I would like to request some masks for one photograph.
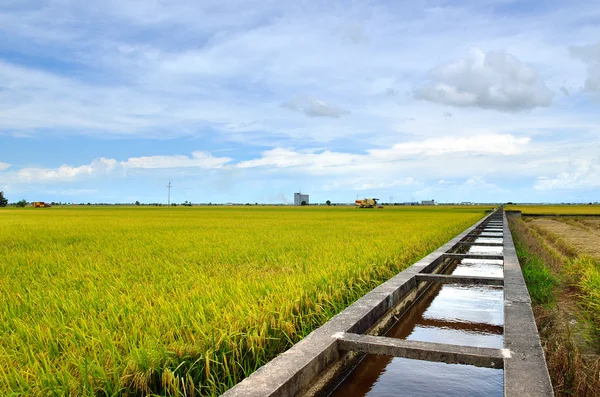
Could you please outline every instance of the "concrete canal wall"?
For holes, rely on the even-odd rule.
[[[473,377],[473,387],[480,388],[484,395],[493,392],[511,396],[552,396],[552,389],[528,295],[504,212],[500,209],[488,215],[443,246],[367,294],[295,345],[223,395],[227,397],[258,396],[270,397],[317,396],[336,395],[335,391],[342,382],[353,382],[346,390],[359,390],[367,381],[355,374],[359,366],[369,366],[368,357],[389,357],[381,366],[383,372],[394,357],[432,363],[460,364],[459,367],[488,368],[494,370],[495,384],[480,383]],[[442,302],[453,317],[453,299],[460,300],[460,294],[473,292],[487,296],[500,296],[500,310],[492,324],[479,324],[480,320],[460,327],[478,327],[491,333],[486,340],[493,341],[490,348],[483,344],[437,339],[412,340],[405,338],[382,336],[393,327],[403,326],[412,320],[402,317],[409,311],[415,312],[417,306],[422,305],[416,316],[430,325],[444,320],[422,318],[428,307]],[[453,272],[460,263],[482,262],[478,273]],[[501,271],[491,276],[480,273],[488,264],[499,265]],[[416,376],[431,377],[425,366],[419,375],[418,365],[411,365],[412,369],[417,368]],[[446,286],[459,295],[438,296]],[[438,384],[431,382],[426,387],[446,388],[443,378]],[[468,375],[458,383],[471,382]],[[466,392],[458,387],[457,395]]]

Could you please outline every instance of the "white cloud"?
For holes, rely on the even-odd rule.
[[[541,16],[521,14],[502,19],[471,5],[426,7],[421,3],[390,2],[376,6],[358,1],[341,9],[332,3],[314,3],[301,7],[289,2],[194,2],[183,0],[163,4],[158,1],[122,2],[112,1],[94,10],[69,2],[51,7],[32,6],[23,12],[16,10],[0,11],[0,31],[7,35],[4,46],[32,61],[19,63],[12,58],[0,62],[0,134],[28,134],[33,138],[43,135],[134,135],[146,139],[193,135],[254,145],[299,147],[311,143],[325,143],[353,139],[357,148],[396,143],[400,134],[426,136],[502,126],[504,132],[513,133],[500,114],[486,115],[485,119],[475,120],[476,113],[454,111],[450,131],[446,128],[450,120],[440,121],[441,113],[425,101],[415,101],[409,94],[418,84],[417,77],[441,59],[450,59],[472,42],[482,48],[503,48],[523,60],[533,60],[547,81],[561,81],[549,87],[558,92],[560,85],[574,86],[574,62],[564,59],[564,48],[596,33],[595,28],[573,29],[578,20],[587,18],[594,4],[561,5],[557,11]],[[549,109],[536,128],[551,128],[567,109]],[[297,93],[310,93],[313,97],[289,101],[295,111],[282,108],[281,104]],[[55,62],[57,67],[47,68],[38,58]],[[96,35],[109,22],[114,29]],[[578,124],[591,120],[585,115],[579,114]],[[512,125],[532,122],[528,120],[511,121]],[[85,26],[68,21],[86,21]],[[415,119],[409,127],[405,119]]]
[[[507,181],[536,182],[534,190],[539,192],[572,189],[596,189],[600,184],[598,160],[570,161],[574,158],[593,159],[598,149],[598,145],[551,144],[505,134],[484,134],[461,137],[447,137],[439,140],[427,139],[403,142],[386,149],[373,149],[358,153],[317,149],[309,150],[282,148],[267,150],[250,160],[236,161],[228,157],[217,157],[205,152],[194,152],[190,155],[143,156],[120,161],[114,159],[100,158],[82,166],[63,165],[55,168],[27,168],[0,172],[0,186],[6,186],[5,191],[29,191],[84,198],[88,190],[98,190],[97,198],[106,193],[105,187],[125,186],[131,181],[150,181],[173,177],[181,193],[199,184],[209,189],[224,189],[229,193],[234,186],[247,186],[255,193],[277,189],[272,193],[265,193],[264,200],[277,201],[275,193],[300,188],[314,194],[327,193],[328,198],[343,201],[357,193],[385,197],[394,196],[400,201],[429,198],[463,201],[493,200],[489,195],[496,193],[508,199],[514,197]],[[235,200],[223,192],[222,202]],[[42,185],[56,190],[44,191]],[[59,182],[65,189],[54,188]],[[550,179],[540,175],[557,175]],[[120,199],[102,198],[109,201]]]
[[[428,75],[433,83],[419,88],[414,92],[417,98],[458,107],[474,107],[487,108],[505,111],[520,111],[550,105],[553,94],[540,79],[536,71],[508,53],[491,51],[487,53],[475,47],[469,53],[467,57],[432,70]]]
[[[12,166],[10,165],[12,164],[9,164],[4,162],[0,162],[0,171],[2,171],[7,169]]]
[[[101,157],[101,158],[94,160],[91,164],[74,167],[67,165],[62,165],[57,168],[24,168],[8,175],[23,183],[46,182],[59,182],[70,181],[104,174],[108,174],[115,169],[118,165],[116,160]]]
[[[181,169],[181,168],[218,169],[223,167],[233,159],[226,157],[214,157],[210,154],[198,151],[194,151],[190,157],[184,155],[162,156],[147,156],[131,158],[125,161],[120,161],[103,157],[96,159],[89,164],[78,166],[62,165],[55,168],[25,167],[17,171],[0,173],[0,182],[6,182],[26,184],[53,182],[72,182],[112,175],[129,170]]]
[[[67,182],[123,173],[129,170],[179,169],[192,168],[207,170],[223,170],[263,168],[270,170],[291,169],[299,172],[325,176],[342,175],[352,175],[354,170],[359,173],[376,172],[397,165],[412,165],[449,155],[486,156],[501,156],[522,154],[531,140],[526,137],[520,138],[504,134],[483,134],[464,137],[449,137],[406,142],[397,144],[388,149],[371,149],[361,154],[326,150],[298,150],[287,148],[276,148],[262,152],[259,157],[235,163],[231,157],[216,157],[208,153],[200,151],[192,152],[191,156],[181,155],[164,155],[135,157],[122,161],[101,157],[86,165],[77,166],[65,165],[55,168],[41,168],[29,167],[14,171],[0,173],[0,181],[24,183],[51,182]],[[385,179],[353,177],[326,183],[326,189],[332,189],[336,186],[352,189],[375,189],[406,185],[416,182],[410,174],[401,178],[385,176]]]
[[[597,43],[592,45],[576,46],[571,46],[570,50],[573,57],[582,61],[587,65],[587,76],[584,85],[584,90],[590,92],[600,92],[600,41]]]
[[[362,155],[337,152],[332,152],[327,150],[320,153],[300,152],[284,148],[276,148],[262,153],[260,158],[241,162],[236,165],[240,168],[267,167],[287,168],[290,167],[306,167],[312,170],[321,169],[331,167],[348,166],[356,163],[364,157]]]
[[[126,161],[120,163],[124,168],[151,169],[159,169],[197,167],[203,169],[211,169],[220,168],[228,163],[232,161],[232,159],[227,157],[214,157],[210,154],[198,151],[193,152],[191,157],[182,155],[162,156],[146,156],[134,158],[130,158]]]
[[[527,137],[518,138],[508,134],[483,134],[464,137],[445,137],[437,139],[427,139],[419,141],[411,141],[397,144],[388,149],[375,149],[367,150],[365,154],[335,152],[327,150],[320,152],[297,151],[287,148],[277,148],[262,152],[260,158],[239,162],[236,167],[243,168],[266,167],[285,168],[301,168],[307,172],[320,173],[333,170],[337,168],[354,167],[363,171],[379,163],[387,163],[422,157],[438,156],[456,153],[467,153],[475,155],[491,154],[500,155],[512,155],[522,153],[531,140]]]
[[[518,138],[509,134],[481,134],[463,137],[450,137],[450,136],[396,144],[391,149],[377,150],[371,150],[370,152],[374,157],[385,158],[396,158],[415,155],[432,156],[450,153],[454,153],[469,152],[481,154],[485,153],[490,154],[494,153],[498,154],[507,155],[515,154],[523,152],[524,148],[531,140],[529,137]]]
[[[350,112],[328,104],[316,98],[310,97],[297,97],[293,99],[282,103],[283,107],[302,113],[308,117],[326,117],[337,118]]]
[[[600,187],[600,158],[588,159],[581,158],[581,159],[572,160],[569,164],[568,170],[560,173],[554,177],[538,177],[534,184],[534,189],[539,190],[562,190],[585,189],[592,189]]]

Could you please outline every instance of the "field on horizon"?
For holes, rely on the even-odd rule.
[[[483,217],[487,207],[387,207],[381,210],[359,210],[349,207],[288,207],[100,208],[0,209],[0,396],[15,396],[218,395],[273,358],[375,286],[426,255]]]
[[[600,215],[600,205],[596,204],[589,205],[581,204],[575,205],[509,205],[505,206],[505,210],[515,210],[522,211],[523,214],[536,215]]]

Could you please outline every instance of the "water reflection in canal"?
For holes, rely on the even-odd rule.
[[[503,348],[503,287],[434,283],[387,333],[388,337],[422,341],[495,348]],[[331,397],[352,397],[367,396],[371,397],[404,396],[503,396],[503,369],[481,368],[468,365],[449,364],[386,356],[368,355],[331,395]],[[502,260],[478,259],[463,259],[454,265],[451,274],[473,276],[503,277]],[[502,247],[478,247],[472,246],[468,253],[502,254]],[[480,241],[485,242],[502,242],[502,239],[493,238],[500,241]]]
[[[449,364],[373,355],[365,358],[358,367],[351,375],[350,381],[346,381],[333,392],[331,397],[352,397],[357,396],[380,397],[415,396],[443,397],[452,396],[503,396],[503,371],[500,369],[482,368],[466,365]]]

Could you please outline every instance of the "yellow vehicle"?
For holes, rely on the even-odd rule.
[[[44,202],[33,202],[33,207],[36,208],[47,208],[51,207],[51,205]]]
[[[355,200],[355,205],[359,208],[383,208],[383,206],[377,204],[377,198],[364,198],[366,199],[359,200]]]

